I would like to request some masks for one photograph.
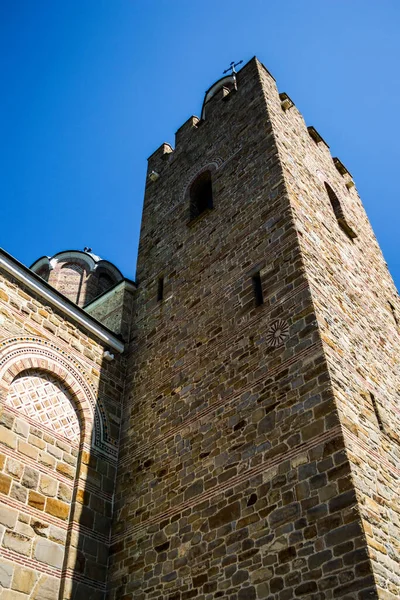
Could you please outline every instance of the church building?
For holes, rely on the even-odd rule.
[[[0,600],[307,600],[394,600],[400,598],[400,300],[348,169],[330,153],[328,144],[313,126],[308,126],[288,94],[278,91],[274,78],[255,57],[237,73],[234,68],[206,91],[200,119],[193,116],[176,131],[175,148],[165,142],[149,157],[136,282],[126,279],[117,267],[86,248],[40,257],[28,268],[1,249],[0,262]]]

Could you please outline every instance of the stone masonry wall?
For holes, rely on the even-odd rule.
[[[104,346],[56,310],[46,305],[19,282],[0,272],[0,578],[1,600],[68,600],[103,600],[107,570],[109,538],[119,433],[121,396],[123,387],[124,365],[120,357],[111,363],[103,363]]]
[[[129,338],[132,324],[133,292],[121,283],[117,291],[112,291],[107,295],[94,302],[90,305],[85,307],[85,311],[99,321],[116,334],[121,336],[125,341],[129,341]]]
[[[238,74],[238,92],[222,90],[208,104],[204,123],[192,116],[177,132],[175,150],[165,143],[149,158],[149,170],[160,174],[159,180],[147,183],[140,244],[135,312],[125,397],[110,563],[108,600],[176,600],[225,598],[231,600],[266,598],[273,600],[351,598],[376,598],[375,586],[327,364],[278,153],[276,139],[267,110],[266,96],[274,89],[274,81],[255,59]],[[214,207],[189,223],[189,189],[198,174],[207,169],[212,173]],[[256,307],[252,277],[260,273],[264,302]],[[157,302],[158,279],[164,277],[164,298]]]
[[[400,597],[400,503],[399,499],[400,425],[399,397],[400,389],[399,357],[400,353],[400,337],[399,326],[400,304],[398,295],[371,227],[349,173],[338,171],[324,142],[316,143],[310,136],[301,115],[295,106],[284,112],[275,89],[268,94],[268,101],[300,243],[328,365],[345,440],[364,530],[367,540],[379,597],[388,600]],[[340,226],[332,210],[324,182],[331,186],[340,201],[345,219],[358,236],[352,240]]]

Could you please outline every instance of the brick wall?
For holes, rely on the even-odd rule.
[[[107,261],[100,261],[100,267],[90,255],[86,255],[82,252],[67,251],[58,255],[50,261],[51,270],[48,264],[33,270],[36,272],[51,285],[69,299],[80,307],[84,306],[106,291],[111,288],[120,280],[122,276],[110,273],[108,269],[101,264]]]
[[[3,600],[28,599],[47,600],[79,598],[102,600],[105,594],[110,526],[118,445],[121,401],[125,364],[118,357],[111,363],[103,361],[104,345],[58,310],[47,305],[35,294],[5,273],[0,272],[0,397],[1,401],[0,436],[0,581]]]
[[[120,335],[125,341],[129,341],[132,322],[133,296],[133,284],[126,285],[124,281],[119,286],[86,307],[85,311],[103,324],[115,333]]]
[[[238,92],[219,91],[207,105],[205,122],[192,117],[177,131],[175,151],[165,143],[149,158],[149,170],[159,173],[159,180],[147,182],[140,244],[135,312],[124,408],[110,564],[109,599],[211,599],[220,597],[238,600],[261,598],[369,598],[377,597],[363,529],[319,325],[282,166],[275,121],[270,119],[268,97],[272,93],[281,110],[273,79],[255,59],[238,74]],[[190,222],[190,189],[197,175],[207,170],[211,171],[214,207]],[[256,307],[254,277],[259,275],[265,302]],[[159,277],[164,279],[164,300],[157,301]]]
[[[400,313],[399,297],[355,187],[350,174],[337,169],[328,148],[324,142],[317,143],[311,138],[301,115],[295,106],[283,112],[276,91],[267,85],[269,110],[273,120],[286,183],[299,236],[300,245],[326,355],[336,403],[341,421],[361,518],[380,598],[391,599],[400,597],[400,507],[398,489],[400,450],[400,413],[398,407],[400,385],[398,365],[400,342],[397,317]],[[337,221],[326,190],[325,182],[333,189],[341,204],[344,216],[358,237],[351,239]],[[355,584],[350,580],[349,589]]]

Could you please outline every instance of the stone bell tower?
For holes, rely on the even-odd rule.
[[[165,143],[150,157],[140,243],[133,339],[130,345],[109,574],[109,599],[236,600],[303,598],[309,600],[399,598],[399,366],[399,299],[349,173],[337,157],[332,159],[327,145],[314,127],[307,127],[289,96],[278,92],[272,75],[254,58],[236,75],[218,80],[206,93],[201,119],[192,116],[176,133],[175,149]]]

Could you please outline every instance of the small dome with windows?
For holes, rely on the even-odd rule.
[[[83,307],[113,287],[125,278],[116,266],[93,253],[89,247],[82,250],[69,250],[60,252],[51,257],[45,256],[40,258],[31,265],[30,269],[70,300],[79,306]]]

